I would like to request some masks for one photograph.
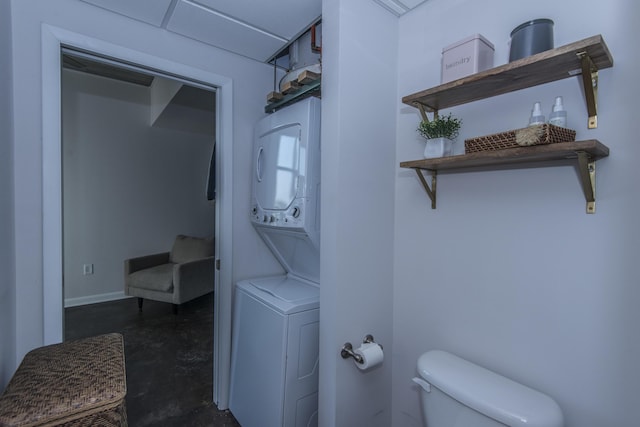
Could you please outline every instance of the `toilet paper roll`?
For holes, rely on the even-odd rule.
[[[353,353],[360,355],[362,358],[363,363],[356,363],[356,365],[359,369],[364,370],[368,369],[375,366],[379,365],[383,362],[384,356],[382,348],[376,343],[364,343],[358,348]]]

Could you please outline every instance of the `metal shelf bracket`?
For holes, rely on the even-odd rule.
[[[595,163],[586,152],[580,151],[576,153],[578,157],[578,166],[580,174],[581,182],[586,201],[586,214],[594,214],[596,209],[595,202],[595,182],[596,180]]]
[[[598,80],[598,70],[587,53],[588,52],[583,51],[576,54],[581,58],[582,77],[588,113],[589,117],[588,122],[588,128],[591,129],[597,128],[597,102]]]
[[[415,169],[416,172],[422,184],[428,195],[431,200],[431,208],[436,210],[436,197],[437,171],[432,171],[431,180],[431,189],[427,182],[421,169]]]
[[[423,121],[427,122],[431,122],[427,115],[427,110],[426,112],[425,107],[422,103],[416,102],[415,101],[414,105],[419,111],[421,115]],[[431,108],[427,106],[428,109],[432,112],[433,112],[433,120],[437,120],[438,118],[438,110],[436,109]]]

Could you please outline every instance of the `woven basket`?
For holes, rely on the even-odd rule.
[[[54,426],[77,427],[118,427],[127,426],[125,399],[126,393],[126,379],[123,337],[119,334],[113,333],[38,348],[27,353],[0,398],[0,426],[15,427],[47,427]]]
[[[569,129],[548,124],[542,124],[520,129],[473,138],[465,140],[465,153],[499,150],[527,146],[575,141],[576,131]]]

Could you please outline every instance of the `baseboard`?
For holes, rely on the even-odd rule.
[[[128,298],[132,298],[124,294],[124,291],[117,291],[119,292],[114,292],[81,297],[71,298],[66,298],[64,301],[64,307],[67,308],[71,307],[105,302],[118,300]]]

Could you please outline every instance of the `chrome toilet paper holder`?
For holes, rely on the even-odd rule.
[[[354,353],[352,344],[350,342],[346,342],[343,346],[340,353],[342,358],[346,359],[350,357],[354,359],[356,363],[361,364],[363,363],[363,359],[361,355]],[[367,334],[363,339],[363,343],[375,343],[374,338],[371,334]],[[378,344],[380,347],[382,350],[382,345]]]

